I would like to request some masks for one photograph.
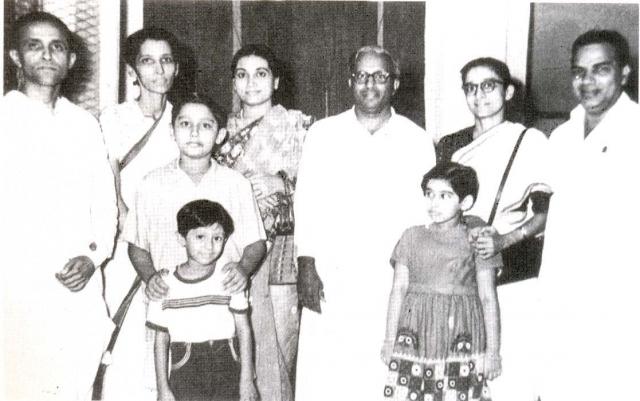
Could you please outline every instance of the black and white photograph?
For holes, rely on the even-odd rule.
[[[591,401],[636,399],[637,393],[640,267],[635,253],[639,238],[640,115],[638,70],[640,1],[428,0],[424,1],[296,0],[4,0],[1,62],[3,94],[0,100],[0,226],[3,230],[0,287],[0,399],[11,401]]]

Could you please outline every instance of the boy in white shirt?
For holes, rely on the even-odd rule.
[[[244,401],[257,400],[257,391],[255,386],[252,351],[252,338],[248,315],[248,300],[245,292],[231,294],[223,285],[224,273],[215,267],[240,258],[239,252],[232,242],[226,242],[234,230],[233,220],[226,210],[218,203],[202,199],[190,202],[182,207],[177,214],[178,241],[187,251],[187,261],[177,266],[171,276],[166,268],[161,271],[170,289],[169,296],[164,300],[150,303],[147,318],[147,326],[155,331],[154,359],[159,400],[184,400],[203,399],[219,401],[240,400]],[[236,333],[239,345],[239,361],[234,345]]]

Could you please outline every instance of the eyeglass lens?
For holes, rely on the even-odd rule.
[[[358,84],[363,84],[369,81],[369,77],[373,77],[374,83],[381,84],[386,83],[390,76],[390,74],[386,72],[381,71],[377,71],[372,73],[370,73],[363,71],[359,71],[352,75]]]

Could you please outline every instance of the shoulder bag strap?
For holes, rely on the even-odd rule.
[[[512,165],[520,145],[528,128],[525,128],[519,136],[518,140],[517,140],[510,158],[506,166],[499,186],[493,206],[488,220],[488,225],[492,225],[497,211],[498,206],[504,186],[506,182]]]
[[[159,122],[164,114],[166,107],[167,101],[165,101],[160,115],[156,118],[151,126],[143,136],[126,154],[119,163],[119,167],[121,171],[137,156],[144,147],[150,138],[151,135],[159,123]]]

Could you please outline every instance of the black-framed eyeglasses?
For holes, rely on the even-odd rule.
[[[495,90],[495,89],[498,84],[504,84],[504,82],[500,80],[494,79],[487,79],[479,84],[471,83],[466,83],[462,85],[462,89],[466,95],[476,94],[479,86],[484,94],[490,93]]]
[[[383,84],[387,82],[393,75],[387,72],[383,71],[377,71],[370,73],[363,71],[358,71],[351,74],[352,78],[358,84],[363,84],[367,83],[370,77],[373,77],[374,82],[377,84]]]

